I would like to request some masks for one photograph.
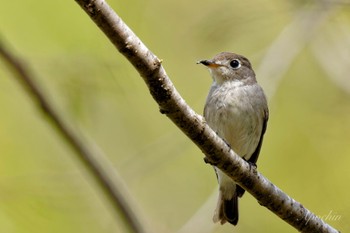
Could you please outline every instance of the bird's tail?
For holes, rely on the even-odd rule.
[[[234,194],[231,199],[226,200],[222,194],[222,191],[220,191],[217,205],[213,218],[214,223],[219,222],[223,224],[227,222],[231,223],[233,225],[237,225],[239,217],[238,206],[238,197],[237,192],[234,192]]]

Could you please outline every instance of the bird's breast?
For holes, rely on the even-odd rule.
[[[208,95],[204,113],[205,118],[210,127],[231,146],[236,153],[248,160],[256,148],[260,138],[263,122],[263,116],[264,106],[267,105],[265,97],[260,87],[258,84],[250,85],[239,85],[227,85],[217,86],[213,85]]]

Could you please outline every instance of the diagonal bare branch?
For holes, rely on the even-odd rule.
[[[149,89],[151,94],[159,106],[160,112],[164,114],[178,126],[203,152],[206,156],[206,161],[218,167],[255,197],[261,205],[265,206],[285,221],[301,232],[338,232],[296,201],[283,192],[256,170],[234,153],[222,139],[217,136],[213,130],[211,130],[202,117],[194,112],[185,102],[175,88],[161,65],[161,61],[151,52],[121,19],[108,5],[104,0],[75,0],[85,11],[116,47],[130,62],[140,74],[143,78]]]
[[[284,27],[280,34],[276,38],[264,51],[264,55],[256,72],[259,76],[260,83],[268,83],[264,89],[267,96],[272,99],[281,81],[297,56],[311,41],[315,42],[315,36],[319,32],[321,27],[334,13],[338,12],[339,6],[334,2],[327,3],[323,2],[319,2],[313,7],[304,6],[296,12],[292,20],[288,25]],[[343,74],[341,75],[334,75],[331,77],[340,77],[336,80],[342,78],[343,82],[342,88],[350,87],[344,81],[347,76],[343,76],[345,66],[340,66],[344,69],[329,69],[340,65],[335,63],[340,59],[327,59],[331,56],[318,56],[319,58],[324,60],[324,64],[332,62],[335,64],[327,66],[329,71]],[[205,214],[202,207],[193,217],[193,224],[196,224],[196,219],[200,219],[199,213]],[[200,226],[203,230],[197,229],[197,232],[211,232],[210,226]],[[192,224],[190,219],[185,226],[186,230]],[[205,207],[212,197],[210,196],[204,205]],[[327,48],[330,46],[319,46],[318,47]],[[314,49],[315,52],[322,53],[318,50]],[[336,43],[334,44],[341,45],[345,43]],[[331,35],[338,35],[336,32]],[[312,48],[316,48],[315,44]],[[327,49],[330,51],[333,49]],[[345,53],[344,49],[342,52]]]
[[[60,115],[49,98],[40,87],[33,75],[25,65],[23,61],[11,53],[0,41],[0,55],[12,71],[15,76],[31,97],[32,101],[37,105],[47,119],[62,138],[63,140],[67,142],[82,162],[93,175],[93,177],[109,199],[115,209],[123,218],[126,227],[130,232],[139,233],[148,233],[147,229],[144,223],[141,222],[141,217],[137,214],[136,207],[131,198],[123,181],[110,163],[96,145],[91,140],[85,139],[66,121]]]

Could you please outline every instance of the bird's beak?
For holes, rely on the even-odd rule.
[[[221,65],[211,60],[201,60],[196,63],[198,64],[202,64],[210,68],[215,68],[220,66]]]

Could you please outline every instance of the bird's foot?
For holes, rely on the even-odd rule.
[[[257,169],[257,165],[255,163],[248,161],[247,161],[249,165],[250,169],[251,171],[251,169],[255,169],[256,170]]]

